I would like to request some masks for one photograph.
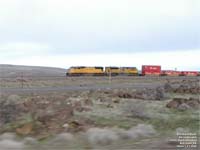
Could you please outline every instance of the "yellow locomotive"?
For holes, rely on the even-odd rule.
[[[66,75],[69,76],[74,76],[89,75],[95,75],[93,76],[98,75],[96,76],[104,75],[104,72],[103,67],[91,67],[81,66],[78,66],[74,67],[70,67],[67,72]]]
[[[105,75],[109,76],[110,75],[114,76],[121,75],[138,75],[138,71],[136,67],[105,67],[105,69],[104,71],[104,67],[95,67],[79,66],[73,66],[75,67],[70,67],[67,72],[66,75],[69,76],[81,76],[85,75],[96,76],[101,76]]]
[[[105,67],[105,74],[107,75],[111,75],[109,74],[114,75],[138,75],[138,71],[136,67]]]
[[[105,67],[105,75],[119,75],[120,73],[120,68],[118,67]]]
[[[135,67],[121,67],[120,70],[122,75],[129,75],[132,76],[130,75],[137,76],[138,74],[138,69]]]

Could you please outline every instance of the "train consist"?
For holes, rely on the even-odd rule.
[[[142,65],[141,71],[140,71],[135,67],[97,67],[79,66],[70,67],[67,71],[66,76],[81,76],[85,75],[94,76],[110,76],[108,75],[117,76],[121,75],[132,76],[200,76],[200,72],[196,71],[184,71],[166,70],[161,70],[161,66],[149,65]]]

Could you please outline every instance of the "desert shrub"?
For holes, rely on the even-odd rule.
[[[25,145],[34,145],[38,144],[38,143],[37,139],[30,137],[26,137],[25,139],[24,137],[23,143],[25,143]]]
[[[72,134],[68,133],[63,133],[56,135],[56,137],[55,137],[50,141],[53,142],[58,143],[61,142],[65,142],[63,143],[70,141],[71,141],[75,138],[74,137]]]
[[[86,133],[86,135],[88,139],[89,143],[93,144],[94,145],[105,145],[110,144],[115,141],[121,139],[135,139],[147,137],[151,136],[156,134],[156,132],[152,125],[142,124],[138,124],[138,125],[133,127],[128,130],[123,129],[115,127],[116,128],[105,128],[107,129],[93,128],[89,129]]]
[[[136,127],[132,127],[130,130],[129,129],[127,135],[129,135],[127,136],[131,138],[144,137],[148,137],[155,134],[156,132],[152,125],[140,124],[139,123]]]
[[[18,116],[18,112],[19,113],[17,109],[17,105],[14,103],[9,102],[5,101],[1,101],[3,102],[0,102],[0,124],[10,123],[11,121],[16,120],[16,116]]]
[[[9,132],[5,133],[1,135],[0,136],[0,140],[9,139],[10,140],[14,140],[16,138],[16,134],[14,133],[7,133]]]
[[[93,128],[89,129],[86,133],[86,135],[88,139],[89,143],[91,143],[93,145],[105,145],[110,144],[115,141],[119,139],[119,137],[116,132],[115,132],[110,129],[104,129],[96,128]]]
[[[160,119],[152,119],[147,121],[147,123],[152,124],[158,130],[163,133],[169,133],[169,131],[173,131],[177,129],[178,128],[187,128],[194,132],[198,131],[199,129],[199,117],[197,116],[193,117],[192,118],[190,114],[186,114],[186,112],[181,112],[181,115],[177,113],[175,111],[173,112],[177,114],[173,116],[170,116],[170,118],[166,120]]]
[[[13,150],[11,149],[15,150],[13,149],[18,149],[22,150],[24,146],[25,145],[21,142],[19,142],[11,140],[5,140],[7,139],[0,141],[0,150]]]
[[[139,138],[148,137],[156,134],[156,132],[152,125],[140,124],[138,124],[138,125],[129,129],[130,130],[118,129],[116,128],[114,129],[120,137],[120,138],[125,139],[135,139]]]
[[[19,104],[20,103],[21,97],[17,95],[10,95],[7,97],[6,104]]]
[[[18,149],[23,150],[24,146],[24,143],[16,140],[16,135],[11,133],[5,133],[1,135],[0,138],[0,150],[13,150]]]
[[[124,105],[122,109],[123,109],[122,111],[128,116],[132,117],[136,117],[144,119],[148,119],[149,117],[148,113],[145,112],[146,107],[146,103],[142,102],[138,102],[130,101]]]
[[[182,128],[180,127],[176,129],[176,133],[186,133],[190,132],[188,128]]]

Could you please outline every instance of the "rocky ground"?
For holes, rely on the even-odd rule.
[[[200,91],[198,78],[180,79],[174,78],[166,80],[166,78],[163,80],[159,78],[145,79],[141,78],[133,81],[120,80],[121,84],[148,83],[154,82],[161,83],[155,88],[142,86],[142,88],[125,87],[123,88],[100,88],[80,90],[60,91],[45,93],[37,93],[37,92],[17,94],[5,93],[1,93],[0,102],[0,150],[6,150],[14,148],[23,149],[84,149],[162,149],[167,148],[172,149],[176,149],[177,142],[170,142],[171,139],[176,139],[176,135],[177,131],[186,132],[190,132],[199,134],[199,110],[200,102],[199,97]],[[85,83],[85,77],[83,81],[78,83]],[[72,82],[68,79],[71,85]]]

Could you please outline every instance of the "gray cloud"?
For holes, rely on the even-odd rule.
[[[156,0],[124,0],[123,2],[120,0],[98,0],[94,1],[88,0],[76,0],[72,1],[60,0],[21,0],[9,1],[0,0],[0,45],[1,57],[7,57],[8,60],[15,57],[24,57],[44,55],[51,55],[95,53],[126,53],[163,51],[175,51],[200,50],[200,43],[199,39],[200,31],[200,22],[198,18],[200,15],[200,2],[197,0],[168,0],[164,1]]]

